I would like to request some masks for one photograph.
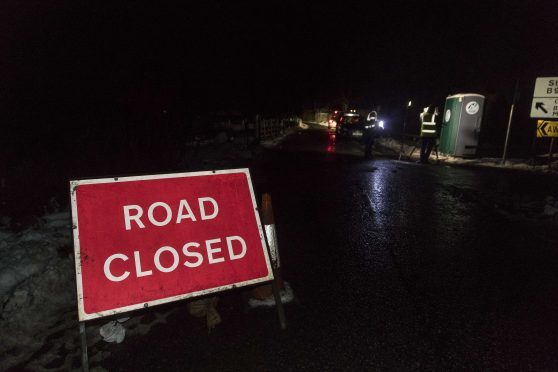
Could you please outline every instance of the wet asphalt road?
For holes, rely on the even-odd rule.
[[[545,197],[556,193],[556,178],[537,174],[416,164],[380,158],[364,160],[357,145],[338,143],[324,130],[310,130],[293,135],[278,149],[271,151],[252,170],[257,193],[268,192],[272,195],[284,276],[296,293],[297,301],[285,306],[288,329],[281,332],[274,309],[247,310],[240,291],[223,294],[218,308],[224,321],[208,335],[203,323],[189,316],[184,303],[166,305],[159,310],[174,310],[165,323],[158,324],[146,335],[127,338],[124,343],[110,346],[110,355],[101,362],[90,364],[112,370],[213,371],[436,370],[460,369],[529,370],[558,370],[558,222],[541,217]],[[156,316],[147,314],[146,321]]]

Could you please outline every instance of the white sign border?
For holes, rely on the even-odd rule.
[[[558,81],[558,77],[537,77],[535,81],[535,86],[533,92],[533,98],[558,98],[558,94],[556,93],[545,93],[544,90],[544,86],[549,84],[550,81]],[[555,84],[554,88],[558,87]]]
[[[217,170],[194,172],[175,173],[152,175],[117,177],[107,178],[74,180],[70,181],[70,189],[72,220],[72,225],[74,246],[76,277],[79,321],[86,321],[108,316],[177,301],[206,295],[236,288],[274,280],[273,273],[270,263],[269,255],[261,223],[249,170],[248,168],[238,168],[240,169]],[[77,205],[76,188],[81,185],[125,182],[145,180],[180,178],[229,174],[244,173],[247,178],[253,206],[265,260],[268,272],[267,276],[237,283],[233,283],[217,287],[204,290],[126,306],[122,307],[89,314],[85,312],[83,298],[83,287],[81,267],[81,261],[79,233],[79,224],[77,212]]]

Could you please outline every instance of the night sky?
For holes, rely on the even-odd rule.
[[[0,109],[3,134],[0,138],[0,176],[6,178],[11,189],[56,175],[65,182],[69,177],[169,170],[176,160],[171,153],[162,153],[172,140],[178,149],[196,115],[211,112],[236,111],[246,115],[302,114],[304,109],[335,106],[345,102],[356,108],[381,107],[383,116],[400,126],[407,101],[412,98],[418,108],[433,102],[441,105],[448,94],[474,92],[497,97],[503,108],[498,122],[504,122],[516,79],[520,80],[524,104],[529,101],[535,76],[556,76],[558,71],[557,32],[558,13],[555,1],[344,2],[333,5],[325,3],[303,4],[299,1],[231,2],[209,0],[198,3],[182,2],[179,7],[165,2],[92,1],[1,1],[0,6]]]
[[[146,110],[163,108],[193,111],[236,109],[245,112],[269,111],[273,112],[296,111],[312,105],[327,105],[344,98],[359,105],[391,105],[415,96],[432,98],[458,92],[511,90],[515,79],[555,74],[558,64],[556,21],[558,13],[554,2],[475,1],[415,2],[344,2],[334,5],[279,1],[261,2],[210,1],[179,7],[159,3],[53,1],[3,2],[0,9],[2,29],[2,105],[11,120],[31,115],[82,118],[98,117],[102,111],[115,111],[130,115]]]

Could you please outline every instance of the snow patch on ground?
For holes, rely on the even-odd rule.
[[[58,211],[38,218],[35,225],[19,233],[0,227],[0,327],[2,334],[0,345],[0,371],[22,365],[31,370],[70,370],[79,366],[79,338],[76,305],[75,276],[70,215],[68,211]],[[538,221],[544,218],[555,222],[558,215],[558,199],[555,195],[546,197],[543,202],[502,200],[500,208],[515,215],[522,214]],[[191,163],[219,167],[234,165],[240,159],[250,158],[251,154],[245,147],[231,152],[232,143],[224,143],[218,151],[208,145],[207,151],[202,147]],[[506,168],[547,171],[547,166],[533,166],[520,159],[512,159],[503,167],[497,159],[465,159],[440,157],[441,161],[448,164],[465,164]],[[133,317],[122,325],[129,335],[149,333],[154,325],[165,322],[167,318],[175,309],[164,312],[154,312],[156,318],[146,324],[141,316]],[[401,146],[400,142],[391,138],[379,138],[376,144],[384,154],[398,155]],[[98,327],[88,325],[87,330],[89,346],[95,346],[103,343]],[[105,359],[107,350],[90,348],[91,363]],[[294,300],[294,293],[286,282],[285,289],[281,294],[283,304]],[[466,190],[451,190],[457,197],[478,200],[477,196],[468,194]],[[262,301],[251,301],[250,306],[275,306],[272,298]],[[267,147],[275,146],[287,136],[290,132],[277,139],[262,143]],[[403,145],[404,151],[407,156],[413,150],[413,146]],[[492,204],[497,198],[479,201]],[[418,159],[418,149],[414,149],[413,159]]]
[[[0,361],[1,370],[25,361],[34,352],[38,350],[44,345],[45,341],[56,329],[56,324],[64,313],[73,313],[75,298],[75,284],[71,237],[71,225],[69,212],[62,212],[40,217],[37,225],[17,234],[7,231],[0,231],[0,294],[1,306],[0,327],[2,331],[2,343],[0,343],[0,354],[10,356]]]
[[[250,308],[261,307],[270,307],[275,306],[276,302],[274,296],[270,297],[262,300],[254,298],[249,298],[248,304]],[[288,282],[284,281],[284,289],[280,291],[281,302],[284,304],[292,302],[294,299],[294,293]]]
[[[260,142],[261,146],[265,148],[271,148],[275,147],[281,143],[286,137],[300,129],[308,129],[308,125],[302,123],[297,127],[290,128],[286,130],[282,134],[277,137],[268,140],[264,140]]]
[[[2,334],[0,345],[0,371],[24,366],[26,370],[43,371],[65,371],[79,369],[81,365],[75,282],[75,272],[70,211],[61,211],[55,200],[50,207],[56,213],[49,213],[37,219],[32,227],[18,233],[9,230],[9,216],[0,216],[0,312],[0,327]],[[253,152],[249,149],[248,142],[239,144],[235,141],[194,147],[182,164],[186,170],[204,168],[219,169],[240,167],[253,157]],[[122,325],[128,335],[146,335],[156,324],[163,323],[176,309],[151,312],[146,320],[144,315],[134,316]],[[99,326],[88,325],[86,329],[89,349],[90,364],[98,363],[110,355],[110,351],[100,346],[105,344],[99,332]],[[267,147],[273,147],[298,128],[291,128],[279,138],[264,143]]]
[[[512,169],[528,171],[545,172],[558,172],[558,159],[553,162],[550,170],[548,164],[542,165],[533,165],[529,160],[523,159],[517,159],[513,158],[507,159],[505,164],[502,164],[501,158],[463,158],[438,154],[438,161],[442,164],[451,165],[474,166],[487,167],[505,169]],[[413,144],[405,143],[402,145],[400,140],[390,137],[385,137],[381,138],[377,138],[375,142],[375,149],[386,155],[398,155],[401,151],[401,160],[408,160],[415,161],[419,159],[420,149],[420,139]],[[430,157],[430,162],[436,162],[436,153],[433,151]]]
[[[552,196],[548,196],[545,201],[546,202],[544,207],[543,214],[546,216],[553,217],[558,216],[558,199],[557,199]]]

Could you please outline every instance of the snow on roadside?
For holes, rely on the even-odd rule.
[[[304,124],[301,121],[297,127],[290,128],[286,130],[280,135],[272,139],[264,140],[261,141],[260,145],[264,148],[272,148],[280,144],[285,138],[293,133],[294,133],[300,129],[305,130],[309,128],[308,124]]]
[[[0,345],[0,354],[4,356],[0,361],[0,371],[25,361],[36,351],[43,347],[47,338],[55,328],[63,313],[74,315],[75,285],[71,235],[71,224],[69,212],[60,212],[47,215],[39,219],[36,225],[18,233],[0,230],[0,294],[1,303],[0,324],[2,331],[2,341]]]
[[[548,196],[545,200],[545,204],[543,212],[544,215],[550,217],[554,217],[558,216],[558,199],[557,199],[552,196]]]
[[[274,307],[276,304],[274,295],[270,297],[263,299],[251,298],[248,300],[248,304],[249,308],[264,307]],[[284,284],[284,289],[280,291],[281,304],[286,304],[291,302],[295,299],[294,292],[289,283],[285,281]]]
[[[450,156],[440,155],[438,156],[440,163],[448,165],[456,165],[475,166],[529,171],[544,172],[558,172],[558,160],[554,160],[551,171],[547,164],[541,165],[536,165],[530,164],[529,160],[509,158],[504,166],[501,162],[501,158],[465,158]],[[391,137],[382,137],[377,139],[375,145],[380,151],[386,155],[392,155],[399,154],[401,147],[401,141]],[[402,160],[418,160],[420,152],[420,141],[414,146],[404,143]],[[436,155],[432,151],[430,162],[434,161]]]
[[[21,232],[16,233],[3,226],[9,223],[0,222],[0,323],[2,338],[0,345],[0,371],[24,365],[33,370],[70,370],[76,366],[75,360],[79,360],[79,342],[72,233],[70,215],[68,211],[47,214],[37,219],[34,225]],[[252,158],[252,152],[231,142],[200,148],[189,165],[198,167],[237,167]],[[142,323],[142,316],[136,316],[126,322],[125,327],[131,335],[148,333],[152,327],[159,323],[165,322],[167,317],[175,310],[171,309],[164,312],[155,312],[156,319],[148,324]],[[97,327],[90,327],[87,331],[90,346],[96,345],[101,339]],[[100,362],[106,355],[106,350],[99,349],[96,353],[90,348],[90,362]],[[279,138],[261,144],[266,147],[273,147],[295,130],[289,130]]]
[[[2,329],[2,340],[0,344],[0,371],[24,364],[34,370],[53,370],[43,366],[58,365],[60,370],[69,370],[73,365],[72,360],[79,356],[75,284],[75,273],[73,256],[71,222],[69,212],[65,211],[45,215],[38,219],[34,226],[18,233],[0,227],[0,329]],[[207,165],[219,167],[250,156],[247,150],[232,150],[233,144],[223,144],[217,152],[213,147],[211,156],[201,150],[196,163],[207,162]],[[164,322],[169,312],[160,314],[156,312],[157,320],[149,324],[143,324],[140,317],[134,317],[124,324],[130,334],[147,334],[153,325],[159,322]],[[536,212],[555,219],[558,214],[558,200],[550,195],[546,200],[543,211],[536,207]],[[388,138],[380,138],[377,144],[397,154],[401,145],[398,141]],[[262,143],[263,147],[273,147],[283,139],[290,132],[274,140]],[[97,329],[91,326],[92,345],[101,340]],[[534,168],[519,161],[510,161],[513,168]],[[102,352],[90,356],[92,361],[103,359]],[[472,159],[473,164],[487,163],[487,159]],[[408,154],[412,148],[406,146],[404,151]],[[307,125],[303,124],[299,129],[308,129]],[[494,159],[488,163],[496,164]],[[65,360],[57,361],[57,357]]]
[[[23,366],[27,369],[41,371],[63,371],[80,369],[80,352],[75,283],[75,272],[70,214],[66,212],[45,215],[39,219],[35,225],[20,233],[15,233],[0,229],[0,296],[1,300],[0,325],[2,332],[2,342],[0,342],[0,371]],[[156,318],[146,324],[142,315],[135,316],[125,323],[126,332],[131,335],[148,334],[155,325],[166,322],[166,318],[177,309],[168,309],[151,314]],[[96,347],[102,340],[97,326],[91,326],[87,328],[90,363],[99,363],[111,353],[105,348]]]

